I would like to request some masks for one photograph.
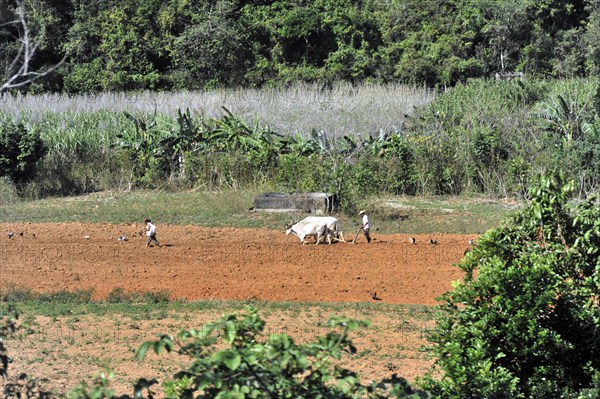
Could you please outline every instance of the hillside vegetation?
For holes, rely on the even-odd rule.
[[[133,0],[113,1],[75,0],[68,2],[40,0],[24,1],[29,18],[30,36],[39,41],[39,52],[34,66],[56,63],[66,55],[65,63],[52,76],[27,90],[78,93],[142,90],[184,90],[221,87],[257,87],[298,82],[317,82],[326,86],[334,81],[419,83],[431,86],[451,86],[471,78],[492,77],[497,73],[520,71],[529,77],[562,78],[597,76],[600,69],[600,7],[597,0],[562,1],[498,0],[390,0],[245,1],[235,0]],[[0,25],[0,65],[9,66],[19,48],[19,33],[14,25]],[[9,1],[0,5],[0,12],[9,22],[17,2]]]
[[[53,71],[40,79],[1,94],[4,105],[0,115],[0,176],[5,176],[4,189],[26,197],[60,196],[112,189],[159,188],[233,189],[258,187],[280,191],[325,191],[337,195],[342,209],[351,213],[367,196],[481,193],[496,196],[526,196],[532,177],[557,166],[576,182],[579,197],[595,191],[598,185],[600,92],[598,88],[600,16],[598,0],[572,1],[489,0],[441,1],[318,0],[313,2],[281,1],[192,0],[99,2],[90,0],[63,2],[29,0],[1,5],[7,24],[1,24],[0,81],[9,81],[25,49],[35,49],[35,57],[24,64],[36,71]],[[9,22],[21,14],[28,24]],[[22,47],[26,27],[30,48]],[[502,80],[507,74],[519,79]]]

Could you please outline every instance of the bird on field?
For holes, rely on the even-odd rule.
[[[124,235],[122,235],[118,237],[117,240],[120,241],[127,241],[127,237]]]
[[[410,237],[409,240],[409,241],[412,245],[416,245],[416,239],[414,237]]]
[[[431,239],[429,240],[431,245],[437,245],[438,241],[437,243],[437,240],[433,239]]]
[[[368,292],[373,300],[380,300],[382,299],[378,297],[376,292],[374,292],[368,291]]]
[[[13,237],[15,233],[11,231],[10,230],[7,234],[8,239],[11,239]]]
[[[468,241],[469,245],[474,246],[475,242],[475,240],[473,239],[471,239]]]

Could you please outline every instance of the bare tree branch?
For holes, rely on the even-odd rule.
[[[18,20],[12,20],[14,21],[9,21],[1,23],[0,22],[0,27],[8,26],[13,25],[20,23],[20,21]]]
[[[15,12],[17,19],[13,21],[2,23],[0,27],[5,26],[12,25],[16,26],[18,33],[16,40],[21,44],[14,57],[7,67],[5,73],[6,78],[5,82],[0,82],[0,94],[14,88],[22,87],[31,83],[35,80],[46,76],[61,66],[66,61],[66,54],[60,61],[53,65],[38,69],[32,69],[31,65],[33,60],[42,41],[42,39],[32,34],[27,19],[27,14],[25,5],[25,1],[15,0],[16,5]]]

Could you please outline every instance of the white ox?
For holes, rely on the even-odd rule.
[[[327,225],[329,234],[332,235],[333,239],[340,241],[345,242],[342,231],[341,226],[337,218],[330,216],[308,216],[300,222],[307,222],[324,223]],[[332,239],[328,236],[328,240]]]
[[[293,233],[300,239],[302,244],[307,244],[308,242],[304,239],[308,236],[316,236],[316,245],[319,244],[322,237],[328,237],[329,244],[331,244],[331,239],[328,231],[327,224],[320,222],[297,222],[290,225],[286,225],[286,234],[288,235]]]

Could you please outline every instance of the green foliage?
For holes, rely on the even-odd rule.
[[[149,380],[142,378],[133,386],[134,396],[124,395],[115,396],[115,390],[110,387],[111,380],[114,380],[114,373],[111,369],[107,369],[101,372],[97,372],[94,377],[92,384],[88,385],[85,381],[68,391],[66,397],[69,399],[141,399],[145,397],[143,392],[147,391],[149,399],[154,397],[150,388],[158,382],[155,379]]]
[[[209,323],[200,329],[182,330],[177,336],[163,335],[159,340],[146,342],[141,345],[135,355],[142,360],[150,349],[159,355],[164,352],[174,352],[192,358],[191,366],[174,375],[173,379],[162,384],[167,398],[189,398],[193,397],[212,398],[281,398],[285,397],[302,398],[345,398],[366,397],[373,398],[394,397],[398,398],[425,397],[423,393],[414,392],[403,378],[395,377],[363,386],[356,374],[340,365],[340,361],[345,353],[355,353],[356,349],[349,338],[349,333],[367,323],[342,317],[331,320],[329,324],[335,330],[313,343],[297,344],[287,334],[272,334],[267,337],[262,336],[266,324],[257,314],[257,309],[248,308],[246,314],[239,316],[233,314],[224,316],[220,321]],[[216,349],[219,339],[227,346],[223,349]]]
[[[8,338],[17,331],[18,327],[17,323],[19,314],[16,308],[11,305],[0,307],[0,378],[6,378],[8,366],[10,359],[3,341]]]
[[[146,187],[155,187],[168,178],[172,165],[165,153],[162,145],[169,137],[169,131],[168,127],[156,113],[150,116],[142,114],[134,115],[125,111],[125,117],[132,122],[134,129],[130,129],[124,130],[117,135],[117,140],[112,146],[125,152],[129,159],[131,170],[131,184]],[[179,150],[180,143],[172,142],[173,148],[169,149],[175,152]]]
[[[60,90],[61,82],[60,73],[43,74],[49,69],[60,64],[64,53],[62,45],[65,41],[66,32],[71,22],[70,6],[59,2],[40,0],[28,0],[26,1],[4,1],[0,6],[0,86],[6,82],[20,89],[26,89],[30,92],[40,92],[50,90]],[[18,22],[17,9],[23,10],[26,27]],[[25,41],[30,46],[25,50]],[[27,81],[34,82],[27,85]]]
[[[590,175],[594,175],[593,168],[583,165],[582,160],[589,155],[580,150],[593,144],[587,142],[592,136],[584,136],[582,132],[583,126],[591,126],[596,111],[593,106],[594,92],[597,82],[591,84],[573,81],[548,82],[531,80],[506,82],[494,81],[473,81],[464,85],[460,84],[418,111],[404,127],[404,131],[409,131],[420,140],[420,145],[413,147],[417,155],[417,165],[423,156],[431,161],[416,168],[420,183],[427,180],[431,183],[423,188],[424,192],[448,193],[470,191],[514,195],[525,195],[534,171],[546,171],[549,165],[560,163],[568,177],[582,183],[584,192],[591,192]]]
[[[593,197],[575,205],[568,204],[574,186],[558,177],[544,177],[529,190],[530,203],[504,226],[488,232],[479,239],[477,245],[458,266],[465,272],[464,281],[454,283],[454,289],[442,296],[444,304],[431,338],[436,364],[435,369],[443,375],[439,378],[429,377],[428,387],[442,398],[471,398],[492,397],[515,398],[571,398],[598,395],[598,376],[600,371],[598,331],[600,327],[600,307],[598,301],[600,290],[600,208]]]
[[[104,2],[99,3],[88,0],[75,1],[72,24],[66,46],[71,55],[70,68],[72,72],[65,77],[64,88],[70,92],[94,92],[98,91],[153,89],[159,88],[161,81],[161,74],[164,70],[164,54],[167,50],[163,38],[163,32],[156,22],[162,1],[150,1],[130,0],[117,3]]]
[[[12,397],[32,399],[48,399],[52,398],[52,394],[44,390],[39,381],[31,378],[25,373],[21,373],[17,380],[8,378],[8,370],[11,359],[5,345],[5,340],[13,337],[22,328],[18,321],[20,313],[14,305],[4,303],[0,305],[0,377],[3,381],[2,388],[2,392],[5,397]]]
[[[171,298],[170,293],[164,291],[152,292],[154,291],[144,292],[126,292],[121,288],[116,288],[107,294],[106,302],[115,304],[116,303],[122,303],[129,304],[136,303],[159,304],[168,303]]]
[[[546,104],[542,117],[547,120],[550,128],[569,144],[574,140],[581,139],[582,133],[582,124],[576,102],[566,100],[562,95],[558,95],[557,97],[552,99]]]
[[[555,164],[563,165],[566,176],[576,181],[580,195],[592,192],[599,187],[597,152],[597,112],[598,81],[594,79],[555,81],[528,80],[521,81],[474,80],[438,94],[422,106],[401,104],[405,109],[391,112],[399,121],[396,126],[393,118],[378,121],[378,105],[378,97],[389,95],[391,89],[377,91],[378,85],[334,88],[357,98],[355,104],[374,103],[364,109],[356,108],[357,119],[334,122],[325,129],[321,117],[312,115],[314,109],[298,105],[303,102],[321,102],[320,108],[330,107],[329,99],[320,88],[304,96],[294,88],[281,93],[264,89],[270,95],[277,94],[276,102],[287,101],[289,112],[266,124],[264,115],[246,113],[246,118],[218,104],[220,112],[175,108],[172,115],[158,111],[157,104],[152,111],[36,112],[28,110],[6,118],[6,126],[18,126],[20,120],[28,120],[27,131],[39,134],[49,151],[38,166],[38,173],[27,192],[31,197],[80,193],[113,189],[152,188],[250,188],[262,186],[285,191],[326,191],[339,197],[344,211],[352,212],[367,195],[407,194],[414,195],[480,193],[502,196],[525,196],[533,175]],[[237,107],[246,109],[245,96],[254,91],[239,91]],[[363,127],[357,121],[364,115],[373,121]],[[276,129],[270,127],[280,119],[289,118]],[[83,107],[97,98],[85,96]]]
[[[22,193],[26,184],[32,180],[35,176],[37,163],[47,154],[47,148],[42,141],[39,134],[28,130],[23,124],[17,124],[10,122],[0,123],[0,176],[7,176],[15,185],[18,192]]]
[[[16,287],[8,287],[0,298],[1,301],[9,303],[14,302],[37,301],[45,304],[53,302],[71,305],[87,304],[92,302],[92,298],[93,290],[83,290],[73,291],[61,290],[51,293],[33,293],[30,288]]]
[[[124,0],[119,2],[99,2],[92,0],[76,0],[67,4],[51,1],[27,0],[32,35],[40,44],[35,65],[50,65],[61,59],[65,51],[70,56],[64,66],[48,80],[29,87],[29,91],[50,90],[80,93],[119,90],[180,90],[221,87],[260,86],[301,81],[329,83],[339,80],[353,82],[397,82],[426,84],[431,87],[451,86],[473,78],[492,77],[496,72],[522,71],[528,76],[564,78],[598,76],[598,0],[532,2],[528,0],[512,0],[508,1],[476,0],[464,2],[453,0],[434,1],[322,0],[307,2],[288,0],[248,2],[235,0],[197,1]],[[0,70],[8,70],[19,48],[18,33],[12,24],[1,24],[0,29]],[[9,16],[9,7],[2,12]]]
[[[88,387],[87,383],[83,382],[68,392],[67,397],[70,399],[94,399],[115,398],[115,391],[110,388],[110,380],[114,377],[114,373],[110,370],[105,370],[107,371],[97,373],[94,379],[92,387]]]
[[[203,9],[192,15],[192,21],[174,41],[175,66],[185,72],[185,80],[174,82],[182,89],[192,89],[205,87],[232,86],[243,84],[246,66],[252,58],[251,49],[245,28],[239,23],[236,2],[227,0],[223,0],[210,4],[205,4]]]
[[[590,70],[590,74],[595,77],[600,77],[600,46],[598,46],[600,38],[600,2],[597,0],[591,0],[587,2],[587,6],[590,12],[590,16],[587,30],[584,37],[588,48],[587,57],[588,57],[586,66]]]
[[[164,396],[156,394],[158,380],[141,378],[133,386],[133,395],[117,395],[110,382],[115,376],[110,368],[96,373],[91,383],[83,382],[68,391],[65,397],[94,399],[109,398],[129,399],[165,397],[170,398],[264,397],[335,398],[429,398],[428,392],[413,390],[405,379],[395,376],[363,385],[357,375],[343,366],[343,356],[358,352],[349,338],[349,333],[370,323],[342,317],[332,318],[327,325],[333,330],[312,343],[296,344],[292,338],[285,334],[265,334],[265,321],[258,317],[256,308],[246,307],[246,313],[241,315],[233,314],[223,316],[221,320],[204,325],[201,329],[181,330],[177,336],[163,335],[157,340],[143,343],[136,352],[136,357],[141,361],[150,350],[158,354],[165,352],[176,352],[191,359],[191,364],[162,384]],[[16,331],[19,312],[12,306],[0,307],[0,365],[1,377],[5,377],[9,361],[3,342]],[[38,381],[21,374],[18,382],[4,381],[3,392],[9,396],[41,399],[55,397],[52,393],[44,391]],[[189,310],[223,309],[223,303],[217,304],[180,303],[183,308]],[[87,311],[104,313],[108,309],[91,303]],[[69,306],[68,315],[81,314],[82,309]],[[130,317],[134,306],[119,309]],[[274,304],[275,308],[289,310],[290,304],[278,305]],[[147,314],[149,307],[143,306],[135,310]],[[225,304],[226,307],[240,308],[241,304]],[[431,314],[429,310],[423,308],[425,318],[429,318]],[[421,312],[413,307],[408,308],[409,313]],[[388,309],[394,313],[399,309]],[[365,312],[364,304],[359,306]]]
[[[210,181],[221,178],[221,184],[233,187],[238,187],[253,180],[250,176],[268,172],[278,153],[285,152],[286,140],[281,140],[281,135],[260,127],[257,122],[255,126],[250,126],[224,108],[226,114],[219,118],[208,118],[203,115],[193,118],[188,109],[184,112],[178,110],[177,123],[158,123],[156,115],[147,120],[144,115],[135,116],[126,112],[126,116],[133,122],[135,130],[126,130],[119,134],[115,147],[125,151],[133,165],[132,174],[134,183],[146,187],[156,187],[168,179],[175,179],[196,181],[201,167],[210,165],[210,173],[204,176]],[[196,176],[187,176],[191,172]]]
[[[62,289],[57,291],[53,293],[42,293],[35,296],[38,301],[45,302],[50,302],[57,301],[63,303],[67,303],[73,305],[90,303],[92,299],[93,290],[91,289],[86,290],[70,291]]]

